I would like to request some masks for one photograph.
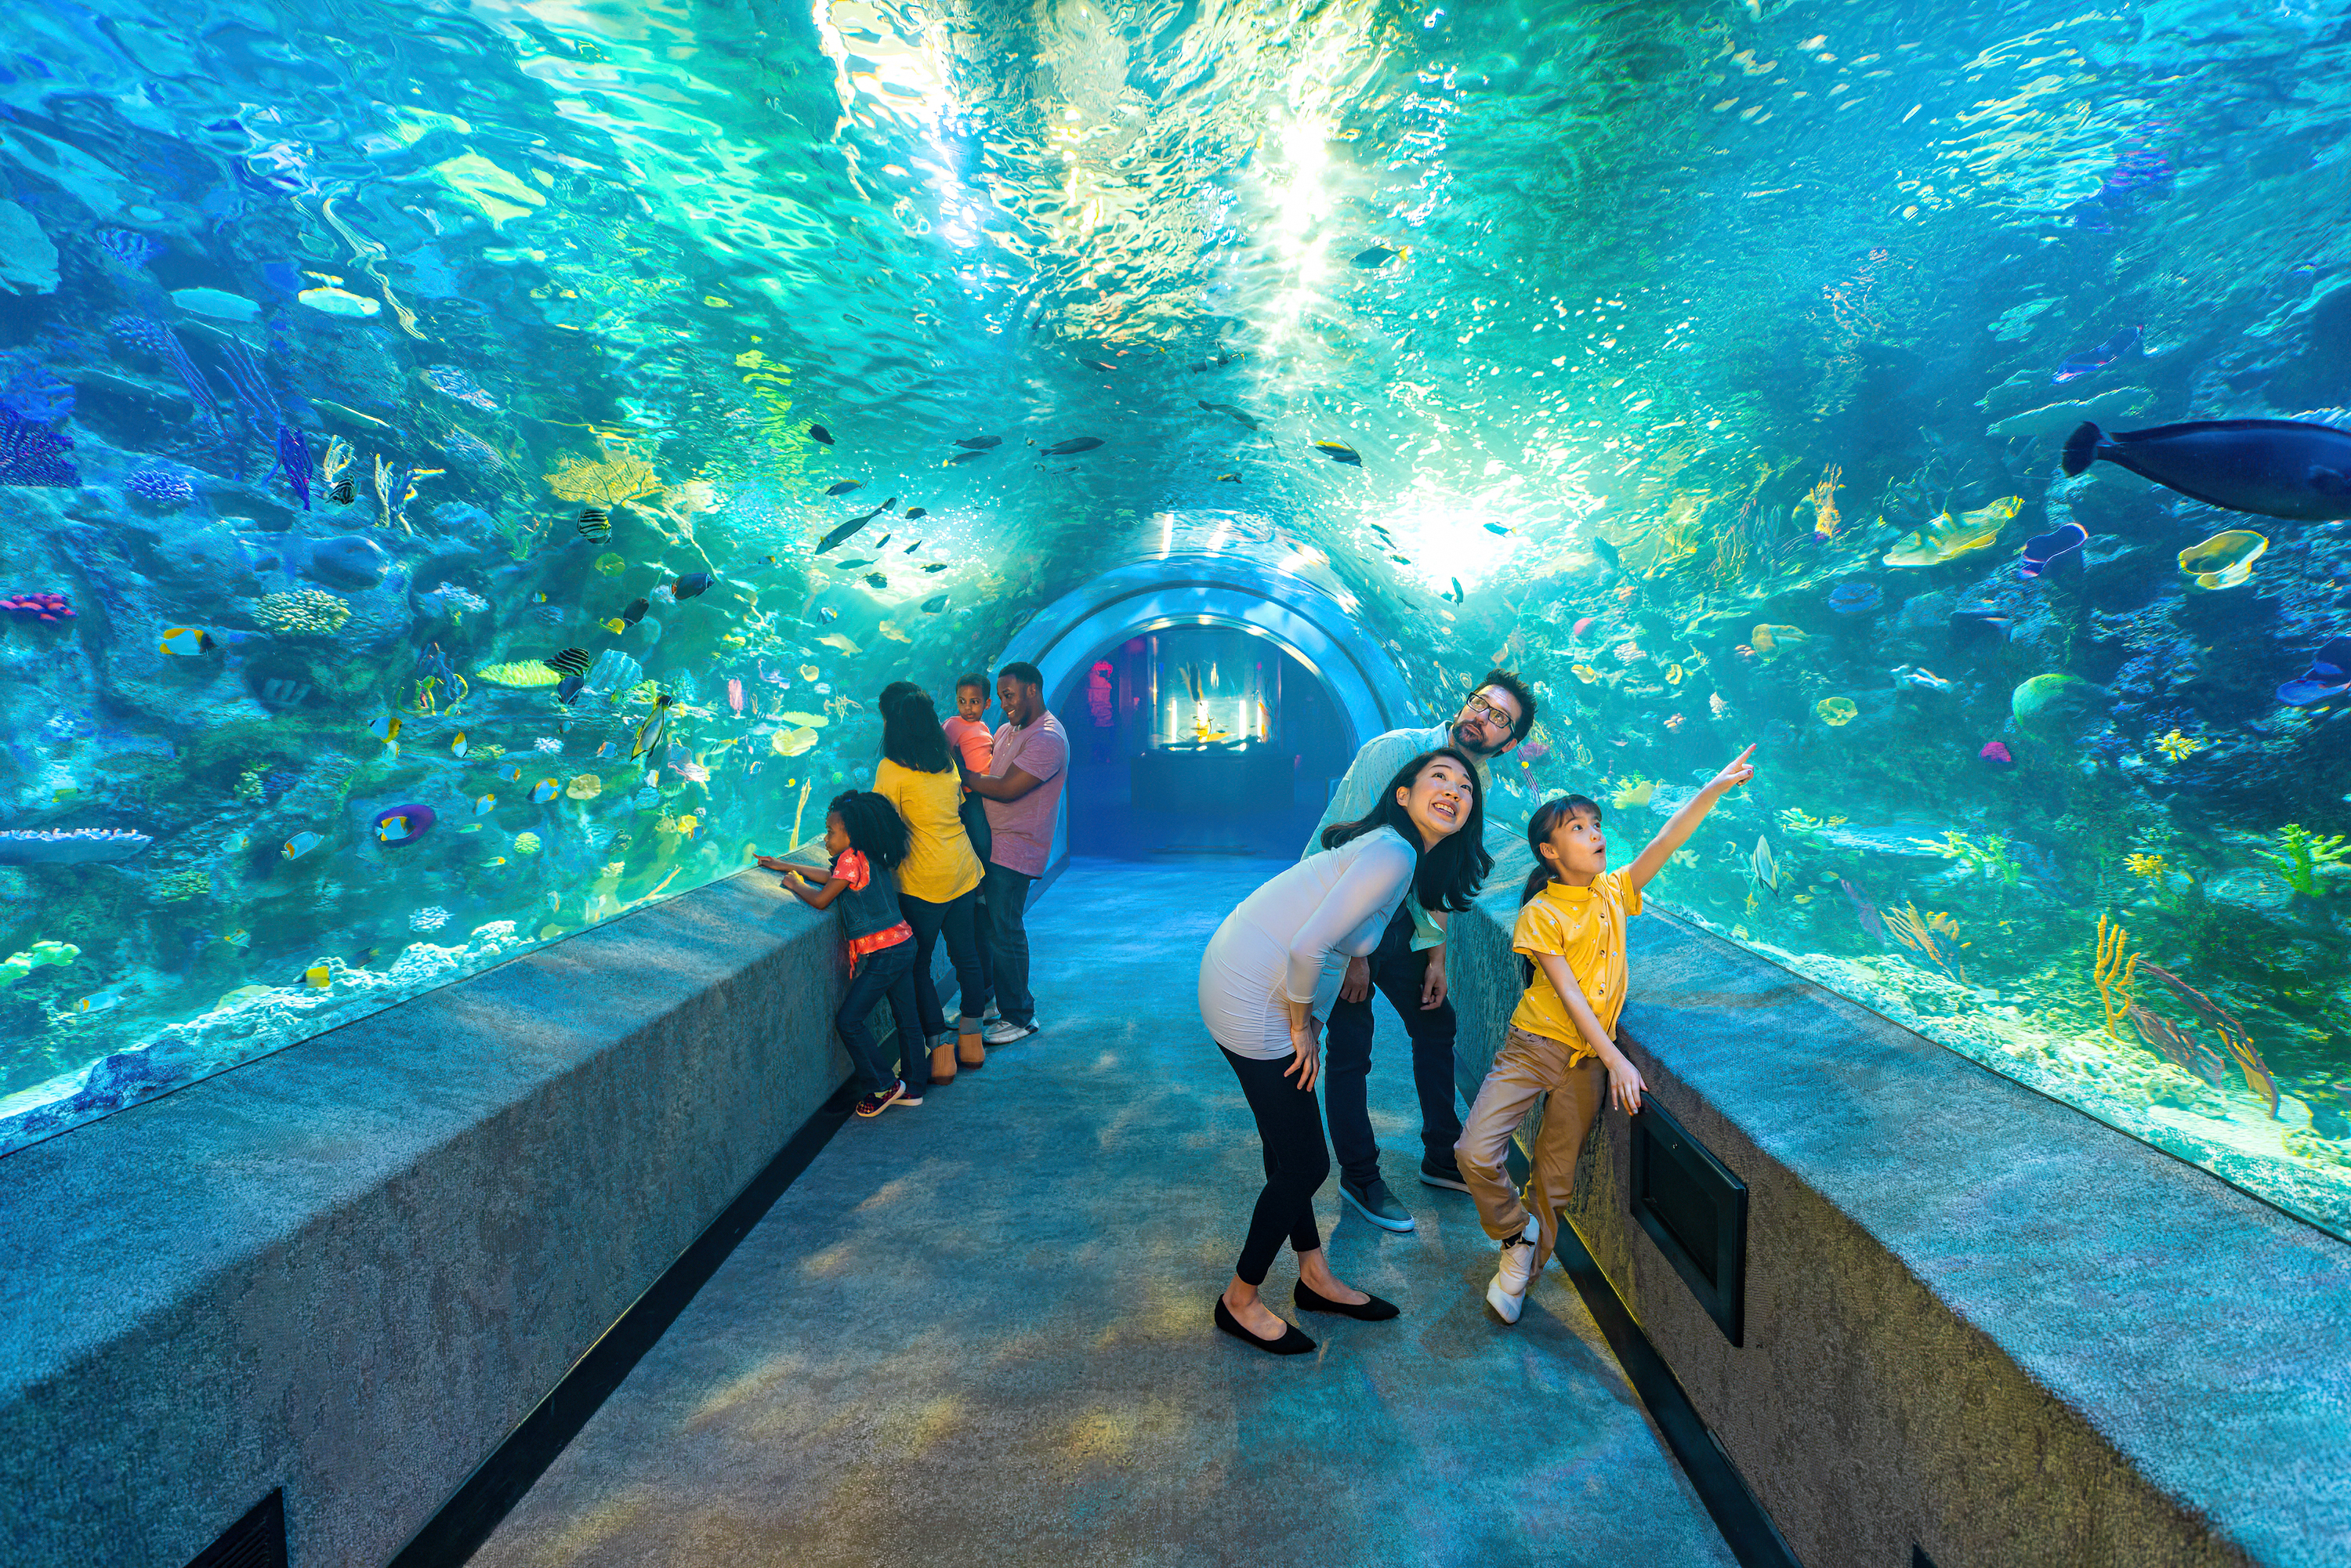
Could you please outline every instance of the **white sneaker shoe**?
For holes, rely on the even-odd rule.
[[[1540,1238],[1540,1222],[1531,1216],[1520,1237],[1501,1244],[1497,1272],[1487,1291],[1487,1301],[1505,1323],[1515,1324],[1520,1315]]]
[[[992,1047],[1014,1043],[1039,1031],[1039,1026],[1033,1022],[1025,1025],[1000,1019],[985,1027],[982,1037],[986,1044]]]

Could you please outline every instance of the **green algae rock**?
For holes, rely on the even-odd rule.
[[[69,967],[79,959],[79,948],[72,944],[50,940],[37,941],[30,950],[14,954],[0,962],[0,987],[10,986],[31,974],[34,968],[45,965]]]
[[[2028,727],[2045,727],[2078,718],[2092,700],[2103,695],[2102,688],[2074,676],[2059,674],[2044,674],[2031,677],[2013,690],[2011,711],[2017,721]]]

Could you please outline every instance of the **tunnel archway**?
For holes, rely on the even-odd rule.
[[[1024,660],[1039,666],[1049,702],[1072,734],[1072,772],[1056,833],[1055,862],[1071,852],[1073,815],[1081,823],[1073,846],[1081,852],[1293,852],[1321,809],[1322,793],[1366,737],[1415,719],[1409,691],[1388,654],[1332,592],[1309,580],[1247,557],[1187,552],[1169,554],[1106,572],[1047,607],[1018,631],[997,664]],[[1140,639],[1176,638],[1202,630],[1236,632],[1263,648],[1270,695],[1282,699],[1279,739],[1298,746],[1290,792],[1277,809],[1261,758],[1223,784],[1208,761],[1197,771],[1122,792],[1116,771],[1134,768],[1132,732],[1113,723],[1118,755],[1103,757],[1092,740],[1083,688],[1092,669]],[[1190,798],[1185,810],[1174,808],[1169,793]]]

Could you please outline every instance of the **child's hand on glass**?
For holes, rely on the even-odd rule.
[[[793,863],[781,858],[766,855],[758,855],[755,862],[762,868],[779,873],[792,873],[799,869]]]
[[[1718,797],[1752,779],[1756,770],[1750,760],[1756,747],[1751,744],[1709,781],[1705,791]]]

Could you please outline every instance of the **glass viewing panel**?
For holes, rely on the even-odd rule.
[[[1594,794],[1622,852],[1743,744],[1761,769],[1664,873],[1659,904],[2343,1236],[2351,1227],[2351,545],[2340,458],[2351,388],[2351,38],[2327,6],[1624,6],[1548,3],[1180,9],[1145,26],[1124,5],[736,7],[98,0],[0,17],[0,1152],[255,1057],[813,836],[831,794],[871,776],[882,685],[990,668],[1029,617],[1114,567],[1236,554],[1336,597],[1435,721],[1490,663],[1524,671],[1544,708],[1490,802],[1498,846],[1544,794]],[[1147,676],[1152,748],[1229,746],[1282,722],[1257,666],[1217,629],[1164,629]],[[2272,477],[2252,489],[2156,429],[2217,419],[2294,422],[2228,433]],[[1344,766],[1290,737],[1301,800]]]

